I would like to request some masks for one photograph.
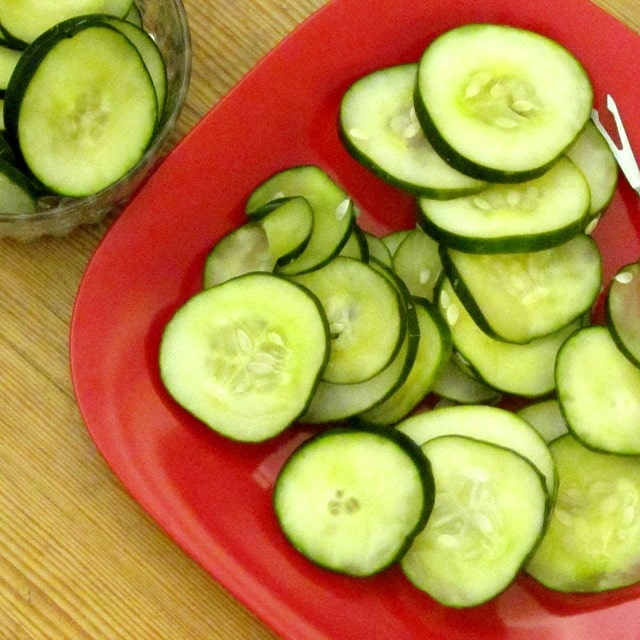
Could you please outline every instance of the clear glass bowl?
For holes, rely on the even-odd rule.
[[[110,214],[121,210],[153,169],[170,149],[170,137],[183,106],[189,84],[191,68],[191,45],[189,27],[184,7],[181,0],[134,0],[141,13],[145,30],[155,38],[165,59],[168,77],[167,102],[164,115],[153,142],[139,163],[117,182],[93,196],[78,199],[51,196],[41,199],[38,211],[30,214],[14,214],[0,213],[0,237],[8,237],[26,241],[33,240],[45,235],[65,236],[79,225],[98,223]]]

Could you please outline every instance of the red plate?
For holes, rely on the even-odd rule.
[[[253,188],[274,171],[300,163],[318,163],[352,194],[363,210],[362,225],[375,233],[412,226],[412,200],[377,181],[342,150],[336,134],[336,113],[341,94],[357,77],[382,66],[414,60],[437,33],[466,22],[485,21],[513,24],[541,32],[563,43],[583,61],[596,86],[596,104],[601,108],[607,91],[615,97],[636,149],[640,150],[640,93],[637,89],[640,38],[587,0],[334,0],[304,23],[243,79],[169,156],[107,234],[88,267],[78,293],[70,340],[72,372],[79,406],[94,442],[129,491],[171,536],[218,581],[286,639],[436,639],[637,639],[639,634],[640,587],[605,594],[580,596],[551,593],[524,576],[495,601],[470,611],[446,610],[410,586],[396,568],[372,579],[352,579],[317,569],[292,550],[279,532],[270,505],[272,483],[283,458],[305,434],[297,427],[268,444],[244,445],[227,442],[192,419],[168,398],[159,381],[156,360],[161,330],[173,311],[198,289],[204,258],[212,243],[242,220],[243,203]],[[623,182],[596,236],[604,252],[606,276],[640,254],[640,203],[627,184]]]

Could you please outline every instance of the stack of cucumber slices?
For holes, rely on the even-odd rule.
[[[40,196],[54,195],[78,198],[93,195],[115,183],[137,165],[152,141],[165,108],[167,81],[165,62],[156,42],[142,27],[141,14],[131,0],[76,0],[44,7],[40,2],[21,0],[0,6],[0,97],[2,101],[2,132],[0,150],[0,213],[21,214],[37,211]]]
[[[527,30],[502,25],[474,24],[453,29],[433,40],[418,63],[380,69],[356,81],[345,93],[339,111],[339,131],[346,149],[375,175],[416,197],[416,227],[376,237],[359,226],[354,200],[319,166],[303,165],[284,169],[259,184],[246,203],[247,221],[215,243],[204,264],[202,290],[178,309],[165,328],[159,351],[160,376],[172,398],[215,431],[242,442],[264,441],[298,422],[318,426],[317,434],[300,445],[284,464],[274,486],[274,513],[287,540],[313,563],[341,573],[365,577],[397,564],[411,583],[447,607],[473,607],[496,597],[523,571],[554,591],[590,592],[621,588],[640,579],[640,265],[623,266],[606,293],[606,323],[592,326],[591,311],[603,290],[601,254],[591,235],[617,187],[617,166],[608,146],[590,120],[593,88],[581,64],[559,44]]]

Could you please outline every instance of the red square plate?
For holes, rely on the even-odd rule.
[[[177,407],[162,389],[157,371],[157,350],[162,328],[175,309],[199,288],[201,271],[207,251],[219,237],[241,222],[244,202],[252,189],[274,171],[301,163],[318,163],[352,194],[363,211],[361,224],[376,233],[413,226],[413,200],[378,182],[343,151],[336,133],[337,108],[343,91],[358,77],[381,66],[416,60],[428,42],[443,30],[468,22],[500,22],[533,29],[560,41],[580,58],[594,81],[597,106],[602,107],[607,91],[615,97],[636,149],[640,149],[640,92],[637,88],[640,38],[587,0],[333,0],[290,35],[224,98],[162,164],[109,231],[91,261],[79,289],[71,327],[70,349],[73,378],[80,410],[97,447],[132,495],[197,562],[284,638],[295,640],[447,639],[536,640],[554,639],[625,640],[640,637],[640,587],[583,597],[551,593],[524,576],[493,602],[472,610],[459,611],[443,608],[409,585],[396,568],[372,579],[353,579],[317,569],[291,549],[280,534],[271,509],[271,485],[283,459],[305,434],[303,427],[293,428],[275,440],[261,445],[241,445],[221,439]],[[640,203],[623,181],[596,235],[605,258],[605,278],[640,254]]]

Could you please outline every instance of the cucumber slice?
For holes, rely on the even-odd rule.
[[[390,430],[382,431],[342,428],[334,428],[304,442],[287,460],[276,479],[273,502],[276,516],[284,534],[294,547],[314,563],[337,572],[355,576],[368,576],[380,572],[401,557],[418,531],[423,528],[433,506],[434,486],[429,463],[420,450],[407,438]]]
[[[640,370],[623,355],[617,347],[607,327],[602,325],[584,328],[569,338],[558,353],[556,367],[556,379],[558,399],[564,416],[573,435],[590,448],[607,452],[622,454],[640,454]]]
[[[560,160],[541,177],[516,185],[496,184],[475,195],[444,201],[423,198],[419,199],[419,224],[438,242],[462,251],[480,253],[498,253],[535,251],[559,245],[568,240],[584,229],[589,219],[590,191],[585,177],[575,164],[565,157]]]
[[[386,401],[407,379],[415,360],[419,343],[420,333],[416,308],[406,287],[393,272],[373,258],[369,264],[387,277],[396,287],[403,305],[403,312],[406,319],[406,331],[403,344],[391,363],[375,376],[363,382],[352,384],[336,384],[323,381],[320,382],[306,412],[302,418],[304,422],[315,423],[334,422],[359,415]]]
[[[602,269],[600,252],[594,240],[585,234],[579,234],[569,241],[552,248],[533,252],[500,254],[472,254],[450,249],[441,252],[444,269],[460,300],[479,327],[494,337],[515,343],[525,343],[560,330],[588,312],[600,292],[602,284]]]
[[[273,274],[252,273],[228,281],[197,294],[180,307],[165,327],[159,349],[159,363],[161,379],[171,396],[188,411],[215,431],[232,439],[251,442],[264,440],[280,433],[305,411],[327,360],[329,349],[328,327],[319,303],[309,291],[298,285]]]
[[[231,231],[215,244],[206,259],[203,271],[203,287],[208,288],[234,277],[253,271],[273,271],[298,256],[305,248],[309,240],[313,225],[313,212],[305,198],[286,198],[277,201],[264,208],[247,223]]]
[[[548,399],[528,405],[519,410],[518,415],[527,421],[541,435],[545,442],[549,443],[568,432],[568,428],[561,411],[560,405],[557,399]]]
[[[139,27],[143,28],[143,17],[140,8],[132,1],[131,7],[126,15],[126,20],[131,23]]]
[[[502,397],[499,392],[483,383],[462,367],[456,354],[452,355],[444,369],[434,383],[432,392],[444,399],[457,403],[465,404],[492,403],[499,401]]]
[[[386,244],[382,240],[382,239],[369,232],[363,231],[364,237],[367,243],[369,257],[373,257],[383,264],[388,267],[392,267],[392,256]]]
[[[554,367],[558,351],[566,339],[582,325],[582,320],[577,321],[565,328],[550,335],[538,338],[526,344],[517,344],[494,339],[479,328],[458,298],[449,281],[445,278],[438,288],[436,296],[442,312],[450,326],[454,348],[478,378],[486,384],[502,393],[528,397],[539,397],[551,392],[555,387]]]
[[[392,259],[393,269],[405,283],[412,295],[433,301],[433,292],[442,271],[442,265],[439,253],[439,244],[420,229],[414,229],[407,234],[397,247]]]
[[[420,61],[415,96],[416,112],[427,137],[446,161],[462,172],[479,179],[500,182],[519,182],[541,176],[573,143],[590,117],[593,99],[593,90],[588,75],[577,59],[558,43],[534,32],[506,25],[488,24],[468,24],[448,31],[436,38],[426,49]]]
[[[431,463],[436,490],[434,507],[426,526],[416,537],[401,562],[403,572],[413,584],[444,605],[459,608],[473,607],[492,599],[510,585],[542,536],[548,510],[548,497],[539,473],[525,458],[506,448],[460,436],[442,436],[429,441],[421,448]]]
[[[556,503],[546,532],[534,555],[526,566],[526,571],[548,588],[564,592],[597,592],[623,587],[640,581],[640,457],[598,453],[583,446],[568,433],[549,444],[557,467],[559,479],[559,490]]]
[[[400,422],[396,428],[420,445],[441,436],[456,435],[472,438],[512,450],[528,460],[543,476],[549,497],[553,499],[557,490],[557,476],[554,462],[545,442],[535,429],[520,416],[501,408],[482,405],[463,405],[440,408],[416,414]]]
[[[0,4],[0,23],[11,38],[26,43],[30,43],[43,33],[55,25],[74,17],[102,13],[119,17],[125,17],[129,12],[133,4],[132,0],[56,0],[52,2],[43,2],[39,0],[13,0]]]
[[[269,241],[264,227],[259,222],[249,222],[231,231],[220,239],[214,246],[206,258],[203,273],[203,288],[207,289],[244,274],[260,271],[265,272],[272,272],[275,266],[275,260],[269,248]]]
[[[104,23],[100,17],[90,16],[70,20],[56,26],[36,40],[22,55],[6,91],[4,111],[7,137],[36,178],[51,191],[68,196],[85,196],[98,192],[118,180],[137,164],[154,136],[157,117],[156,93],[148,72],[135,46],[120,32]]]
[[[618,179],[618,166],[614,156],[604,137],[590,119],[580,135],[567,152],[568,158],[574,162],[582,172],[587,180],[590,190],[590,219],[594,219],[606,209],[614,195]]]
[[[401,420],[423,400],[439,376],[451,355],[451,338],[449,329],[436,307],[426,300],[414,297],[420,335],[415,360],[405,380],[386,400],[360,415],[365,422],[381,425],[392,425]]]
[[[105,18],[105,22],[122,32],[136,47],[150,75],[156,92],[157,104],[157,120],[160,121],[164,113],[168,85],[166,65],[162,54],[154,39],[140,27],[124,19],[111,17]]]
[[[0,156],[0,213],[19,214],[34,213],[37,209],[37,195],[31,183],[27,177],[10,162],[4,158]]]
[[[624,266],[618,270],[611,282],[606,299],[606,313],[609,329],[616,344],[624,354],[634,364],[640,368],[640,263],[633,263]]]
[[[481,190],[486,184],[469,177],[452,168],[439,156],[426,139],[418,122],[413,104],[413,94],[417,71],[417,64],[407,64],[377,70],[356,81],[346,92],[341,102],[339,116],[339,131],[346,150],[358,161],[382,179],[407,192],[433,198],[451,198]]]
[[[304,165],[286,169],[269,178],[252,193],[246,205],[246,211],[250,218],[264,205],[274,200],[294,196],[306,197],[314,213],[313,231],[308,244],[303,253],[290,263],[282,267],[281,272],[292,275],[316,269],[327,263],[339,253],[350,236],[354,222],[355,212],[353,203],[346,193],[319,167],[312,165]]]
[[[0,44],[0,96],[4,95],[5,92],[12,74],[23,52]]]
[[[369,245],[367,240],[364,235],[363,231],[359,228],[357,224],[354,223],[350,236],[338,255],[344,257],[349,257],[366,263],[369,259]]]
[[[392,232],[382,236],[381,240],[387,248],[392,258],[400,244],[407,236],[412,230],[408,229],[409,230],[400,230]]]
[[[330,357],[323,375],[323,381],[337,384],[355,384],[372,378],[392,362],[403,343],[406,327],[406,321],[399,294],[391,282],[368,264],[355,259],[339,256],[321,268],[295,277],[295,281],[311,290],[321,302],[329,323],[331,339]]]

